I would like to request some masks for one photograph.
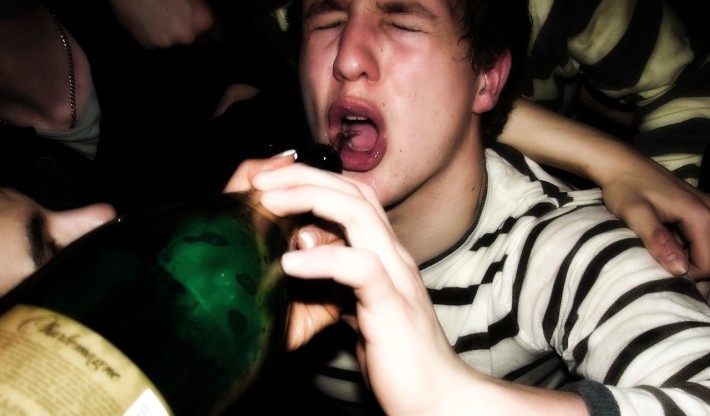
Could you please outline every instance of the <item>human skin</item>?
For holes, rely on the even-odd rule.
[[[355,300],[354,314],[342,314],[333,304],[292,304],[289,338],[291,348],[297,348],[324,327],[342,318],[358,330],[357,358],[367,382],[387,414],[545,414],[588,414],[581,398],[573,394],[529,387],[489,378],[463,363],[455,354],[442,332],[417,265],[448,248],[454,233],[458,238],[474,220],[484,178],[481,170],[471,166],[481,162],[477,117],[494,103],[507,69],[506,56],[484,73],[468,72],[459,65],[462,51],[452,32],[438,31],[438,24],[448,27],[459,21],[443,0],[420,0],[407,3],[369,0],[320,2],[316,13],[307,14],[315,1],[306,1],[301,69],[306,113],[317,140],[343,148],[344,175],[334,175],[294,164],[286,157],[243,163],[226,189],[230,190],[259,189],[262,203],[275,214],[285,216],[307,212],[340,225],[346,244],[315,245],[304,238],[300,249],[283,255],[282,264],[286,273],[297,278],[320,279],[324,276],[353,289]],[[454,146],[465,158],[437,158],[439,152],[450,155]],[[455,164],[457,173],[475,178],[469,181],[449,173],[447,164]],[[412,33],[408,25],[423,13],[424,21]],[[333,140],[342,132],[354,137],[349,141]],[[400,37],[395,29],[409,32]],[[417,42],[407,42],[410,36],[418,38]],[[471,187],[459,187],[459,181]],[[450,105],[462,102],[467,106]],[[444,107],[440,112],[435,103]]]
[[[710,273],[710,196],[676,177],[664,168],[621,141],[597,129],[559,115],[525,99],[519,98],[498,141],[512,145],[536,161],[590,178],[602,188],[604,200],[609,210],[636,232],[657,261],[676,276],[687,275],[695,280],[706,299],[709,292],[706,281]]]
[[[63,211],[52,211],[43,207],[27,196],[12,189],[0,188],[0,260],[3,267],[0,271],[0,297],[26,277],[43,265],[58,251],[89,231],[115,217],[115,210],[108,204],[94,204],[76,209]]]
[[[524,100],[519,100],[499,140],[519,148],[536,160],[591,178],[602,186],[604,198],[611,211],[625,221],[641,238],[648,249],[665,268],[675,275],[688,274],[694,278],[702,294],[707,297],[708,289],[702,279],[709,274],[708,251],[709,246],[707,230],[710,223],[710,197],[676,178],[664,169],[601,131],[552,113]],[[273,169],[289,163],[284,156],[257,163],[250,161],[244,163],[226,186],[225,190],[241,190],[249,188],[255,172]],[[329,242],[332,238],[322,231],[312,228],[301,233],[308,245]],[[667,223],[676,224],[682,236],[668,229]],[[381,177],[369,181],[381,187]],[[321,141],[329,140],[326,132],[321,134]],[[329,64],[329,68],[334,68],[334,77],[339,77],[337,69]],[[525,139],[520,139],[516,133],[525,132]],[[365,176],[352,172],[347,175]],[[393,217],[394,209],[387,213]]]
[[[406,248],[420,261],[453,243],[473,221],[473,212],[481,194],[482,155],[478,140],[479,114],[493,107],[499,86],[505,75],[489,74],[485,77],[473,73],[468,48],[457,40],[459,28],[435,22],[425,10],[419,9],[391,15],[377,10],[376,2],[358,2],[347,15],[349,25],[336,25],[347,16],[344,10],[329,10],[305,19],[301,62],[305,109],[311,130],[318,141],[326,144],[341,130],[353,130],[360,133],[341,149],[345,176],[372,186],[395,228],[414,242],[418,233],[429,233],[430,229],[448,230],[447,235],[436,235],[436,241],[428,240],[426,249],[412,245]],[[366,117],[372,122],[348,125],[342,121],[346,117]],[[381,45],[378,57],[373,57],[369,44]],[[445,208],[450,215],[439,215]],[[305,2],[304,9],[314,3]],[[366,150],[357,151],[358,145]]]
[[[30,126],[45,130],[66,130],[71,122],[71,116],[67,78],[67,50],[59,39],[57,29],[46,8],[39,1],[17,0],[5,0],[0,3],[0,119],[17,126]],[[73,58],[73,67],[76,86],[75,90],[77,116],[80,120],[93,88],[90,63],[83,49],[66,26],[63,29],[69,41]]]
[[[278,216],[307,212],[342,225],[348,245],[325,245],[287,253],[282,260],[285,272],[296,277],[332,276],[335,281],[353,288],[356,299],[356,315],[342,317],[359,330],[358,357],[364,373],[386,414],[586,414],[585,404],[576,394],[539,389],[494,380],[469,367],[455,355],[440,327],[417,266],[451,246],[473,224],[483,190],[484,172],[479,130],[480,114],[494,106],[509,71],[510,55],[505,53],[493,67],[479,73],[472,69],[467,42],[461,42],[460,12],[444,0],[421,0],[414,2],[359,0],[328,2],[305,0],[300,69],[306,114],[315,139],[326,144],[343,131],[354,138],[334,145],[342,148],[343,175],[329,174],[296,164],[251,175],[251,185],[263,192],[261,202]],[[307,326],[329,314],[325,304],[299,316]],[[340,317],[331,315],[331,323]]]
[[[214,28],[215,20],[211,7],[206,0],[159,0],[147,2],[140,0],[110,0],[109,2],[117,19],[139,44],[149,49],[160,48],[167,48],[178,45],[192,45],[200,35]]]

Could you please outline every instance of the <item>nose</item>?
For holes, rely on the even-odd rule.
[[[351,16],[345,24],[340,39],[337,54],[333,66],[334,77],[340,82],[351,81],[356,81],[360,79],[373,80],[379,78],[377,55],[378,40],[376,36],[375,28],[370,26],[372,24],[356,16]]]
[[[51,213],[47,218],[49,232],[57,245],[60,247],[64,247],[95,228],[111,220],[117,216],[115,210],[110,204],[92,204],[81,208]]]

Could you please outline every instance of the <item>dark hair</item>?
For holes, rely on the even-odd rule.
[[[501,55],[507,50],[511,52],[512,64],[508,80],[501,93],[497,105],[482,117],[482,132],[484,145],[492,143],[501,132],[507,120],[514,101],[520,94],[520,85],[522,80],[532,26],[530,18],[528,0],[457,0],[463,4],[465,8],[463,20],[464,32],[463,37],[470,42],[472,51],[472,64],[475,70],[483,70],[490,69]]]
[[[502,54],[509,50],[511,54],[512,64],[508,80],[501,92],[497,105],[482,116],[482,135],[484,145],[492,143],[501,132],[507,120],[514,101],[520,94],[520,89],[531,31],[531,25],[528,0],[457,0],[457,6],[464,7],[462,40],[470,42],[473,69],[486,70],[491,68]],[[289,9],[290,25],[295,42],[294,47],[299,47],[301,24],[301,0],[295,0]]]

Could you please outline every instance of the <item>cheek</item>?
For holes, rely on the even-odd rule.
[[[405,95],[411,100],[433,102],[432,107],[444,104],[445,108],[458,107],[471,100],[475,86],[476,74],[472,69],[468,61],[453,58],[448,54],[432,52],[418,53],[415,59],[399,56],[389,70],[389,77],[396,86],[398,95]]]
[[[319,120],[321,113],[318,108],[318,100],[315,98],[313,84],[310,80],[301,79],[301,84],[303,107],[310,131],[316,138],[320,135],[319,130],[320,121]]]
[[[397,90],[392,96],[401,97],[398,103],[408,109],[402,112],[412,130],[421,132],[436,133],[445,128],[457,126],[470,119],[475,95],[475,87],[472,72],[457,70],[450,70],[438,65],[435,71],[421,71],[411,72],[406,76],[398,77]],[[411,87],[416,84],[416,88]]]
[[[0,264],[4,264],[0,271],[0,297],[5,294],[25,278],[35,271],[35,267],[27,253],[18,253],[17,250],[8,250],[4,249],[0,251]]]
[[[300,80],[300,84],[305,113],[311,131],[316,137],[327,136],[327,120],[322,118],[327,116],[327,97],[332,76],[331,71],[327,63],[320,62],[313,60],[302,60],[300,64],[304,65],[301,70]]]
[[[331,51],[332,47],[322,41],[312,41],[311,43],[301,48],[299,62],[299,71],[303,81],[304,74],[308,74],[308,79],[314,79],[328,77],[332,76],[333,63],[335,59],[335,53]]]
[[[26,231],[22,225],[26,223],[26,219],[19,217],[14,213],[3,212],[0,218],[0,266],[0,294],[3,294],[16,284],[23,278],[35,271],[35,265],[31,257],[29,242]]]

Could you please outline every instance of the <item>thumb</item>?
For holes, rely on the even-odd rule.
[[[681,240],[678,234],[662,223],[654,211],[646,206],[642,206],[637,209],[628,218],[623,219],[627,226],[636,232],[649,252],[656,260],[660,264],[671,273],[676,276],[680,276],[686,274],[689,269],[689,263],[688,254],[681,244]]]
[[[290,306],[289,317],[289,324],[287,334],[287,349],[291,351],[295,350],[307,343],[317,334],[327,327],[337,322],[340,318],[340,310],[338,306],[334,304],[319,304],[296,302],[292,302]]]

